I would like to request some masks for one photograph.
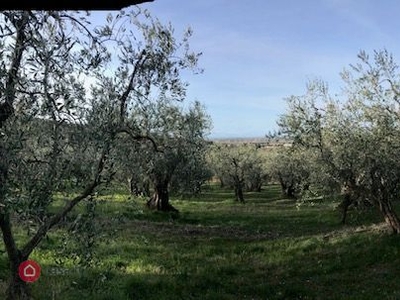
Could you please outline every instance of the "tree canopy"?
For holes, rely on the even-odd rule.
[[[29,299],[29,287],[18,277],[18,265],[27,258],[53,227],[62,222],[70,211],[82,201],[91,201],[98,186],[113,179],[117,172],[119,149],[121,141],[129,142],[135,150],[141,145],[150,146],[157,152],[161,146],[160,141],[171,138],[170,134],[200,134],[181,126],[177,119],[193,118],[193,123],[188,122],[188,126],[197,126],[196,119],[203,112],[195,105],[188,115],[182,113],[180,103],[184,100],[187,83],[181,79],[181,72],[186,69],[197,71],[197,62],[200,54],[191,51],[189,45],[192,29],[185,31],[181,39],[176,38],[171,24],[164,25],[145,11],[136,9],[129,12],[123,11],[115,15],[109,15],[102,26],[94,28],[90,25],[86,14],[59,11],[37,12],[1,12],[0,93],[0,152],[2,159],[0,163],[0,227],[10,263],[11,276],[8,291],[8,299]],[[26,242],[17,244],[12,225],[15,220],[29,228]],[[55,200],[55,193],[62,193],[65,205],[55,213],[49,209]]]
[[[283,133],[291,137],[299,149],[311,150],[315,154],[319,169],[313,183],[320,186],[324,191],[328,190],[343,193],[349,202],[366,202],[374,204],[381,212],[385,220],[395,233],[400,233],[400,223],[396,213],[392,206],[392,202],[398,200],[399,194],[400,165],[397,158],[399,154],[399,128],[400,123],[399,114],[399,88],[400,84],[399,69],[392,56],[387,50],[374,52],[372,58],[364,52],[359,53],[359,62],[343,72],[342,77],[345,83],[344,94],[345,99],[336,99],[330,95],[326,84],[319,81],[312,82],[308,85],[306,94],[302,96],[293,96],[288,99],[289,108],[287,114],[282,117],[279,123]]]

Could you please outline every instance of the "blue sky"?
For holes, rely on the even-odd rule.
[[[327,81],[333,93],[339,93],[341,84],[339,73],[350,64],[357,62],[357,55],[361,49],[370,52],[385,48],[394,54],[396,60],[400,63],[400,19],[398,15],[400,8],[400,1],[394,0],[256,0],[249,1],[226,0],[155,0],[154,2],[141,5],[162,21],[170,21],[179,34],[189,25],[194,29],[194,35],[191,40],[192,49],[203,53],[200,62],[200,67],[204,68],[204,74],[186,77],[190,84],[188,95],[188,101],[198,100],[204,104],[213,121],[212,138],[230,137],[259,137],[276,128],[276,121],[279,115],[285,112],[285,96],[304,94],[306,81],[316,78]]]

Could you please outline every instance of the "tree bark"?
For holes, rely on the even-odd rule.
[[[155,186],[155,191],[153,195],[147,202],[147,206],[151,209],[153,209],[159,211],[173,211],[178,212],[178,210],[173,207],[169,202],[169,198],[168,183],[166,182],[160,182],[162,183],[157,183]]]
[[[380,200],[378,204],[381,212],[384,218],[385,222],[389,225],[391,229],[393,234],[399,234],[400,232],[400,221],[396,213],[393,209],[389,200]]]
[[[80,194],[67,203],[61,211],[50,218],[43,224],[39,228],[34,236],[19,250],[15,242],[15,239],[12,233],[12,230],[9,213],[3,212],[0,213],[0,227],[2,232],[3,240],[8,255],[10,266],[11,276],[7,291],[7,300],[27,300],[31,299],[31,294],[29,286],[20,279],[18,271],[20,263],[28,259],[29,256],[36,247],[42,240],[50,229],[57,224],[82,200],[88,197],[100,183],[100,174],[103,168],[106,157],[106,151],[104,151],[99,161],[93,182]],[[0,200],[3,200],[1,196],[0,194]]]
[[[341,222],[343,225],[346,224],[346,220],[347,214],[349,208],[352,203],[351,196],[350,194],[346,194],[345,193],[344,198],[340,204],[340,208],[342,209],[342,218]]]
[[[236,201],[242,202],[243,203],[245,202],[243,194],[243,189],[241,184],[236,184],[235,187],[235,197]]]
[[[392,207],[390,195],[393,193],[393,189],[388,189],[384,182],[383,176],[380,173],[378,168],[375,167],[371,169],[370,173],[372,181],[372,193],[375,199],[374,203],[377,205],[384,218],[385,222],[388,224],[391,229],[393,234],[400,234],[400,221],[396,213]]]
[[[0,148],[0,152],[2,159],[0,166],[0,228],[2,232],[3,240],[9,260],[11,275],[10,281],[6,293],[7,300],[22,300],[31,299],[30,290],[25,282],[19,278],[18,269],[20,263],[25,259],[17,247],[12,231],[9,212],[5,209],[6,205],[4,203],[6,192],[6,185],[9,167],[7,161],[7,154],[4,148]],[[6,87],[4,93],[4,103],[0,105],[0,129],[4,124],[14,113],[14,109],[13,105],[16,93],[16,86],[18,82],[17,75],[20,67],[23,54],[26,49],[26,41],[25,30],[29,20],[29,11],[21,13],[20,18],[12,17],[12,22],[16,30],[16,35],[13,54],[11,64],[6,79]]]
[[[20,258],[15,261],[10,261],[11,275],[9,284],[6,293],[7,300],[30,300],[32,299],[31,295],[31,291],[30,287],[26,282],[22,281],[19,275],[18,269],[20,264],[21,263],[27,259],[21,258]]]
[[[28,257],[24,257],[17,247],[14,238],[12,234],[11,224],[9,219],[9,215],[3,213],[0,217],[0,225],[3,235],[3,241],[8,255],[11,274],[8,286],[6,293],[7,300],[20,300],[31,299],[31,295],[30,290],[27,284],[20,279],[18,271],[19,266],[21,262],[25,261]]]

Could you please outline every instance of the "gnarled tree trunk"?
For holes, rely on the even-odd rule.
[[[386,223],[390,226],[391,229],[393,234],[400,234],[400,221],[396,213],[393,209],[389,200],[380,200],[378,204],[380,212],[381,212],[384,218]]]
[[[347,213],[350,206],[353,202],[349,193],[346,193],[342,201],[339,206],[341,208],[342,212],[342,216],[341,223],[344,225],[346,222]]]
[[[239,187],[235,187],[235,193],[236,201],[245,202],[242,189],[240,185]]]
[[[160,182],[155,185],[155,191],[152,197],[147,201],[147,205],[150,209],[154,209],[160,211],[173,211],[178,212],[178,210],[173,207],[169,202],[169,198],[168,183],[167,181],[162,181],[164,182]]]
[[[395,211],[392,207],[391,202],[391,196],[397,186],[393,186],[385,184],[385,180],[381,173],[382,173],[379,168],[375,167],[371,169],[370,173],[372,181],[372,193],[374,197],[374,202],[378,207],[384,218],[385,222],[389,225],[391,229],[393,234],[400,234],[400,221]]]
[[[235,200],[243,203],[245,202],[243,194],[243,188],[241,183],[237,183],[234,188],[235,190]]]
[[[295,198],[295,188],[293,183],[287,184],[283,178],[279,175],[279,183],[280,183],[283,196],[290,198]]]

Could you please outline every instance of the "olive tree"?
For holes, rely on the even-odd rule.
[[[169,195],[171,191],[177,194],[193,195],[200,192],[201,185],[211,176],[205,161],[205,157],[208,145],[206,139],[211,123],[210,119],[204,108],[199,102],[195,102],[186,109],[178,106],[172,106],[164,101],[156,103],[149,103],[141,120],[142,131],[151,130],[152,139],[157,147],[150,143],[140,145],[132,143],[129,136],[119,140],[118,155],[118,179],[125,181],[128,177],[129,187],[132,195],[149,197],[147,204],[149,208],[165,211],[176,210],[169,204]],[[150,197],[150,189],[154,189],[154,194]]]
[[[85,15],[61,12],[25,12],[2,12],[0,18],[1,72],[0,133],[0,226],[4,245],[10,262],[10,280],[7,292],[8,299],[31,299],[29,287],[18,276],[18,265],[28,258],[50,230],[63,221],[77,204],[92,198],[97,187],[114,177],[117,157],[118,139],[122,136],[130,138],[132,142],[147,142],[157,148],[150,131],[143,132],[138,124],[141,119],[140,115],[131,113],[131,109],[141,107],[145,101],[156,102],[160,99],[167,99],[171,102],[184,99],[186,84],[180,80],[180,70],[195,67],[199,55],[190,52],[188,41],[192,30],[185,32],[181,42],[174,38],[172,25],[165,26],[145,12],[135,11],[128,13],[122,12],[115,16],[108,16],[104,26],[92,29]],[[15,220],[19,225],[30,224],[26,242],[17,242],[13,226]],[[48,209],[54,201],[54,193],[62,190],[65,205],[55,212]],[[72,194],[65,186],[74,181],[78,181],[77,188]],[[86,81],[90,78],[92,83],[89,91]],[[135,28],[136,32],[125,30]]]
[[[322,188],[334,190],[343,194],[346,202],[345,209],[352,202],[364,202],[373,204],[377,207],[394,233],[400,233],[400,223],[392,203],[398,199],[400,168],[397,158],[400,153],[399,140],[399,92],[398,88],[400,84],[398,68],[391,55],[386,51],[376,51],[372,59],[363,51],[359,56],[360,62],[344,72],[342,76],[345,82],[345,93],[346,99],[339,101],[330,96],[326,84],[315,82],[309,85],[307,92],[304,96],[289,98],[289,112],[281,119],[280,124],[284,132],[293,138],[300,149],[312,149],[316,155],[321,171],[315,180]]]
[[[266,175],[263,165],[263,160],[256,145],[246,144],[237,145],[221,144],[215,143],[210,151],[209,160],[215,174],[223,183],[233,188],[235,192],[235,197],[236,201],[245,202],[243,193],[247,186],[250,188],[255,187],[256,190],[260,190]]]
[[[183,117],[180,128],[180,142],[173,147],[182,147],[181,152],[181,161],[178,165],[170,184],[172,192],[179,195],[194,196],[200,194],[203,185],[212,177],[212,173],[207,163],[206,158],[210,144],[207,138],[212,125],[212,121],[210,117],[206,112],[205,107],[196,101],[182,117]]]
[[[159,132],[155,135],[157,142],[163,148],[159,151],[151,153],[150,159],[146,168],[154,188],[154,194],[147,202],[147,206],[151,208],[163,211],[176,210],[169,202],[169,193],[170,185],[173,184],[176,191],[187,192],[187,191],[199,189],[201,185],[206,179],[207,173],[204,172],[205,158],[207,143],[205,139],[210,126],[210,121],[203,108],[197,101],[187,112],[182,112],[179,108],[168,114],[169,119],[162,118],[157,120]]]
[[[309,187],[310,165],[311,160],[307,152],[298,150],[297,148],[281,146],[271,150],[267,154],[266,168],[271,177],[272,180],[279,183],[281,187],[282,193],[285,197],[294,198],[296,197]]]
[[[92,157],[98,162],[91,169],[87,186],[78,196],[72,198],[64,208],[56,214],[48,217],[46,210],[52,200],[52,193],[60,184],[60,179],[65,177],[57,171],[62,170],[60,165],[65,156],[60,154],[68,148],[63,139],[65,132],[62,124],[74,119],[73,109],[83,100],[83,87],[78,75],[99,66],[102,60],[106,59],[103,49],[94,35],[68,35],[65,26],[73,27],[77,33],[85,30],[84,21],[78,21],[74,15],[61,12],[25,12],[2,12],[1,17],[1,63],[0,67],[1,79],[0,128],[0,151],[1,155],[0,178],[0,224],[4,245],[9,257],[11,276],[7,294],[8,299],[26,299],[30,298],[28,286],[18,277],[18,268],[20,263],[26,260],[45,235],[47,231],[59,222],[78,202],[87,197],[99,182],[105,156],[102,152]],[[20,221],[35,222],[35,227],[26,243],[18,247],[14,236],[12,223],[18,216]],[[74,44],[80,44],[81,52],[74,48]]]

